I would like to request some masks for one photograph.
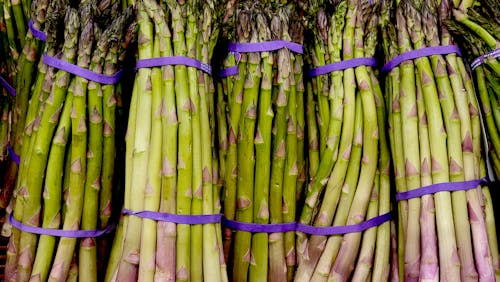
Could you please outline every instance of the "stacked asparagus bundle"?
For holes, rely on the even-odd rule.
[[[220,248],[222,241],[219,223],[189,224],[202,216],[219,213],[219,200],[217,184],[217,158],[214,146],[214,87],[207,68],[196,69],[192,64],[183,65],[196,59],[199,66],[206,66],[210,61],[213,49],[218,36],[219,7],[215,6],[216,1],[179,1],[171,0],[160,3],[150,0],[137,1],[139,32],[139,54],[138,69],[132,97],[126,140],[127,145],[124,214],[116,234],[105,281],[175,281],[226,281],[227,277],[224,260]],[[160,58],[165,60],[158,64],[147,65]],[[183,60],[174,66],[169,60]],[[140,216],[151,212],[158,217]],[[179,218],[185,219],[181,225]]]
[[[481,154],[481,134],[478,105],[474,96],[472,82],[461,58],[452,51],[403,61],[400,65],[396,66],[387,74],[385,99],[390,107],[389,116],[391,147],[394,160],[395,179],[397,192],[411,192],[421,187],[432,185],[436,189],[444,186],[449,182],[461,182],[447,184],[453,188],[465,186],[466,191],[434,190],[421,196],[399,201],[399,256],[400,278],[408,281],[445,279],[449,281],[470,280],[495,281],[495,271],[498,267],[498,252],[491,199],[487,187],[481,188],[479,179],[485,176],[484,160]],[[401,1],[395,10],[395,25],[389,24],[387,17],[383,26],[385,51],[388,61],[400,54],[419,49],[454,44],[442,20],[449,17],[449,2],[443,0],[438,8],[433,0],[416,2]]]
[[[79,278],[85,281],[96,281],[98,276],[97,269],[96,238],[56,237],[46,234],[52,229],[62,228],[67,234],[81,230],[102,229],[109,225],[114,158],[114,138],[116,97],[114,82],[102,82],[90,81],[80,76],[73,76],[71,68],[54,69],[54,60],[61,60],[98,74],[112,75],[120,68],[119,55],[127,45],[125,37],[129,38],[132,8],[121,14],[107,2],[82,1],[77,9],[72,7],[69,2],[56,0],[51,2],[48,8],[46,25],[47,37],[44,59],[49,65],[41,65],[33,90],[26,116],[20,167],[15,196],[13,219],[25,227],[43,227],[41,236],[14,228],[10,239],[7,257],[6,276],[7,281],[27,281],[31,279],[38,281],[75,281]]]
[[[11,161],[7,163],[4,171],[3,169],[4,176],[0,182],[0,207],[4,208],[9,204],[11,196],[15,186],[19,165],[16,163],[14,154],[20,154],[22,150],[24,128],[31,90],[38,79],[42,80],[46,70],[40,71],[40,77],[37,70],[45,68],[43,64],[39,62],[43,49],[43,43],[40,39],[35,37],[30,28],[26,35],[22,52],[16,63],[17,67],[17,74],[15,81],[16,96],[12,104],[11,127],[9,142],[12,150],[10,151],[11,157]],[[33,29],[42,30],[45,24],[45,17],[49,1],[45,0],[36,0],[32,2],[31,18]]]
[[[477,83],[477,87],[481,108],[485,122],[485,127],[488,134],[489,151],[488,153],[495,173],[496,179],[500,179],[500,139],[499,130],[500,124],[499,105],[498,100],[500,97],[500,64],[498,58],[500,55],[500,39],[499,35],[500,27],[500,3],[497,1],[473,1],[474,5],[469,8],[466,6],[469,1],[464,1],[458,7],[453,10],[453,18],[445,22],[472,65]]]
[[[301,55],[283,47],[266,50],[256,47],[258,51],[235,54],[239,58],[237,74],[223,79],[217,99],[221,173],[224,177],[224,216],[228,219],[243,223],[264,224],[256,233],[226,228],[224,248],[226,259],[232,262],[231,268],[233,281],[263,281],[268,280],[283,281],[292,280],[295,266],[295,232],[273,232],[268,235],[265,224],[294,223],[296,215],[296,198],[305,179],[304,130],[304,92]],[[280,40],[302,44],[302,24],[298,21],[291,24],[291,20],[297,17],[295,4],[245,1],[240,3],[235,15],[236,23],[236,35],[229,38],[240,44],[249,43],[259,47],[259,43]],[[236,56],[230,55],[224,62],[225,67],[234,66]]]
[[[319,227],[352,225],[381,216],[387,216],[390,211],[389,153],[386,133],[385,108],[376,74],[370,64],[341,68],[312,78],[307,87],[307,118],[309,145],[309,170],[310,180],[304,205],[300,217],[300,223]],[[298,233],[297,244],[299,266],[294,281],[346,281],[350,279],[361,281],[367,280],[380,281],[388,280],[390,262],[390,223],[384,219],[382,224],[363,231],[352,231],[331,235]],[[318,2],[314,8],[311,23],[313,35],[306,46],[310,51],[309,65],[312,69],[353,59],[374,57],[377,36],[377,14],[378,6],[354,0],[338,2],[334,7]]]

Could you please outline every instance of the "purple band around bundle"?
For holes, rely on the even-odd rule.
[[[297,227],[297,223],[295,222],[275,224],[262,224],[252,223],[240,222],[223,218],[222,220],[222,224],[230,229],[243,231],[255,233],[279,233],[286,232],[295,231]]]
[[[500,48],[498,48],[494,50],[476,58],[471,64],[471,68],[474,69],[483,64],[485,59],[490,57],[495,59],[499,57],[500,57]]]
[[[384,73],[388,73],[389,72],[403,62],[409,60],[418,59],[416,58],[426,57],[434,55],[443,55],[452,53],[456,53],[461,56],[460,50],[457,46],[453,45],[448,45],[444,46],[437,46],[424,48],[410,51],[397,56],[393,59],[384,65],[381,71]]]
[[[115,225],[110,225],[102,230],[66,230],[45,228],[30,226],[24,224],[14,219],[12,212],[9,215],[9,220],[12,226],[21,231],[34,234],[44,235],[48,235],[56,237],[79,238],[92,238],[99,237],[112,231],[115,227]]]
[[[354,68],[360,66],[377,66],[377,60],[374,58],[370,58],[366,57],[364,58],[355,58],[343,61],[333,63],[322,66],[315,68],[309,70],[308,73],[310,77],[315,77],[321,75],[327,74],[336,71],[338,71],[350,68]]]
[[[378,216],[372,218],[357,224],[342,226],[327,226],[323,227],[317,226],[312,226],[300,224],[297,225],[297,231],[300,232],[312,235],[337,235],[351,233],[355,233],[364,231],[370,228],[378,226],[390,220],[391,218],[391,214],[389,211],[388,213]]]
[[[127,215],[133,215],[138,217],[150,219],[158,221],[171,222],[179,224],[187,224],[191,225],[200,224],[204,224],[219,223],[221,220],[222,214],[193,215],[184,215],[165,213],[149,211],[139,211],[137,212],[126,209],[122,209],[122,214]]]
[[[69,63],[51,56],[44,54],[43,62],[47,65],[55,68],[63,70],[67,72],[84,78],[91,81],[97,82],[103,84],[115,84],[119,81],[121,77],[122,71],[118,71],[118,72],[112,75],[106,75],[94,72]]]
[[[15,88],[10,85],[7,80],[0,75],[0,83],[7,91],[11,96],[16,96],[16,92]]]
[[[222,220],[222,224],[230,229],[256,233],[275,233],[295,231],[313,235],[331,235],[353,233],[360,232],[379,225],[390,220],[391,218],[391,212],[367,220],[358,224],[343,226],[323,226],[325,227],[305,225],[296,222],[276,224],[261,224],[241,222],[230,220],[223,217]]]
[[[275,41],[258,42],[246,43],[235,43],[233,42],[228,44],[228,50],[232,52],[244,53],[253,52],[260,52],[273,51],[281,49],[286,48],[296,53],[303,54],[303,46],[300,44],[292,42],[281,40],[277,40]]]
[[[29,22],[29,28],[31,31],[34,37],[38,38],[41,41],[45,42],[47,38],[46,37],[46,33],[42,31],[35,28],[32,19],[30,19]]]
[[[196,59],[182,56],[172,56],[170,57],[164,57],[156,58],[142,59],[137,61],[136,65],[136,69],[144,68],[157,67],[168,65],[183,65],[196,68],[210,75],[211,75],[211,66]]]
[[[8,152],[10,157],[15,163],[19,165],[20,163],[20,159],[19,155],[16,154],[12,146],[9,144],[7,147]]]
[[[406,200],[440,192],[449,191],[447,192],[466,190],[473,189],[480,185],[490,183],[486,177],[481,179],[459,182],[449,182],[434,184],[416,189],[405,192],[397,193],[395,197],[397,201]]]
[[[296,53],[303,54],[303,46],[300,44],[288,41],[280,40],[274,41],[259,42],[245,43],[236,43],[232,42],[228,44],[228,50],[233,53],[237,56],[237,64],[239,63],[239,53],[260,52],[274,51],[286,48]],[[237,75],[239,72],[238,65],[221,70],[219,76],[222,78]]]

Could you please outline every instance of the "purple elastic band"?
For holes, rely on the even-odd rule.
[[[47,38],[46,37],[46,33],[42,31],[35,28],[32,19],[30,19],[29,22],[29,28],[31,31],[34,37],[38,38],[41,41],[45,42]]]
[[[9,215],[9,220],[12,226],[21,231],[34,234],[44,235],[48,235],[56,237],[79,238],[92,238],[99,237],[112,231],[115,227],[115,225],[110,225],[103,230],[66,230],[45,228],[30,226],[24,224],[14,219],[12,212]]]
[[[315,68],[309,70],[308,73],[310,77],[315,77],[321,75],[327,74],[332,72],[360,66],[376,66],[378,61],[374,58],[370,58],[366,57],[364,58],[355,58],[343,61],[333,63],[322,66]]]
[[[17,164],[19,165],[20,163],[20,159],[19,155],[16,154],[12,146],[9,144],[7,147],[7,149],[11,159]]]
[[[357,224],[342,226],[326,226],[324,227],[299,224],[297,226],[297,231],[300,232],[312,235],[336,235],[361,232],[373,227],[378,226],[390,220],[391,218],[391,212],[378,216],[372,218]]]
[[[16,96],[16,92],[15,88],[10,85],[7,80],[5,80],[0,74],[0,83],[7,91],[11,96]]]
[[[408,199],[417,198],[422,196],[436,193],[446,191],[450,192],[455,191],[467,190],[476,188],[478,185],[485,184],[489,183],[487,178],[480,179],[460,182],[449,182],[434,184],[416,189],[405,192],[397,193],[395,197],[397,201],[408,200]]]
[[[245,43],[228,43],[228,50],[234,52],[244,53],[253,52],[258,52],[273,51],[281,49],[286,48],[296,53],[303,54],[303,46],[300,44],[292,42],[280,40],[274,41],[259,42]]]
[[[137,212],[126,209],[122,209],[122,214],[127,215],[133,215],[138,217],[150,219],[158,221],[171,222],[179,224],[187,224],[192,225],[199,224],[203,224],[220,223],[222,215],[220,214],[191,215],[182,215],[166,213],[157,212],[149,211],[141,211]]]
[[[236,52],[229,52],[234,55],[236,60],[236,65],[225,69],[222,69],[219,74],[220,78],[223,78],[236,75],[240,72],[239,71],[238,65],[240,61],[241,57],[240,53]]]
[[[460,57],[461,55],[460,49],[454,45],[448,45],[444,46],[437,46],[424,48],[410,51],[397,56],[393,59],[384,65],[381,71],[384,73],[387,73],[400,64],[405,61],[435,55],[443,55],[453,53],[457,53]]]
[[[170,57],[164,57],[156,58],[142,59],[137,61],[136,65],[136,69],[144,68],[157,67],[168,65],[183,65],[196,68],[210,75],[211,75],[211,66],[196,59],[182,56],[172,56]]]
[[[471,68],[474,69],[483,64],[485,59],[489,57],[496,59],[496,58],[500,57],[500,48],[498,48],[485,54],[480,56],[474,60],[471,64]]]
[[[265,224],[249,223],[236,221],[227,219],[228,218],[222,217],[222,224],[230,229],[243,231],[255,233],[278,233],[294,231],[296,230],[297,224],[296,222],[285,223],[275,224]]]
[[[259,42],[245,43],[235,43],[233,42],[228,44],[228,50],[234,53],[237,57],[237,64],[239,63],[239,53],[258,52],[274,51],[281,49],[286,48],[296,53],[303,54],[303,46],[300,44],[292,42],[280,40],[274,41]],[[219,76],[222,78],[237,75],[239,72],[238,65],[221,70]]]
[[[84,78],[91,81],[97,82],[103,84],[115,84],[119,81],[121,77],[122,71],[118,71],[118,72],[112,75],[106,75],[94,72],[69,63],[51,56],[44,54],[43,62],[47,65],[55,68],[63,70],[67,72]]]

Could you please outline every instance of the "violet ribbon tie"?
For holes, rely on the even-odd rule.
[[[33,36],[41,41],[45,42],[47,39],[46,33],[42,31],[35,28],[34,25],[33,21],[34,20],[30,19],[28,24],[31,31],[33,35]]]
[[[473,189],[481,185],[485,185],[489,183],[487,178],[458,182],[447,182],[434,184],[415,189],[409,191],[397,193],[395,197],[397,201],[408,200],[408,199],[417,198],[425,195],[434,194],[440,192],[445,192],[445,191],[449,192],[467,190]]]
[[[43,57],[43,62],[47,65],[55,68],[63,70],[67,72],[84,78],[88,80],[103,84],[114,84],[118,83],[122,75],[122,71],[119,71],[112,75],[108,75],[97,73],[92,71],[67,62],[57,58],[49,56],[45,53]]]
[[[471,67],[473,70],[479,66],[483,64],[485,59],[490,58],[496,59],[496,58],[500,57],[500,48],[495,49],[485,54],[480,56],[474,60],[471,64]]]
[[[196,59],[183,56],[170,56],[168,57],[151,58],[138,60],[136,64],[136,69],[145,68],[158,67],[168,65],[182,65],[190,67],[193,67],[206,73],[209,75],[212,73],[211,66]]]
[[[171,222],[179,224],[188,224],[190,225],[203,224],[220,223],[221,221],[222,214],[215,214],[193,215],[183,215],[167,213],[148,211],[134,211],[127,209],[123,209],[121,214],[127,215],[131,215],[139,217],[144,218],[150,219],[158,221]]]
[[[383,67],[381,71],[386,74],[403,62],[409,60],[418,59],[416,58],[426,57],[434,55],[444,55],[452,53],[455,53],[461,56],[460,50],[457,46],[453,45],[448,45],[444,46],[436,46],[419,49],[409,51],[399,55],[394,58],[390,61],[386,63]]]
[[[12,226],[21,231],[34,234],[43,235],[47,235],[56,237],[79,238],[92,238],[99,237],[112,231],[117,225],[112,224],[108,226],[102,230],[71,230],[53,229],[47,228],[37,227],[26,225],[18,221],[13,217],[13,213],[9,213],[9,220]]]

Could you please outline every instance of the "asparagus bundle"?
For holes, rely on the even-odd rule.
[[[14,81],[15,82],[16,94],[12,107],[10,138],[11,154],[20,154],[22,150],[23,138],[28,107],[28,103],[31,96],[31,90],[38,79],[43,79],[44,71],[40,71],[40,76],[38,76],[38,69],[44,68],[43,63],[39,63],[44,44],[40,39],[35,37],[30,29],[25,36],[25,44],[18,60],[16,69],[17,75]],[[5,174],[0,183],[0,207],[4,208],[9,204],[12,193],[15,187],[19,166],[11,157],[11,161],[7,163],[5,170],[1,170]],[[33,28],[39,30],[43,30],[45,23],[47,9],[49,2],[46,0],[35,0],[32,4],[31,15]],[[3,54],[8,54],[6,50]]]
[[[296,196],[301,194],[301,187],[305,177],[304,126],[304,110],[302,70],[302,56],[286,48],[249,52],[230,55],[222,62],[225,68],[236,65],[235,55],[238,59],[237,74],[223,78],[219,88],[217,101],[219,133],[220,164],[224,190],[224,216],[228,219],[243,223],[252,223],[263,224],[261,230],[254,233],[226,228],[224,234],[224,252],[227,260],[232,262],[231,268],[233,281],[260,281],[267,280],[288,281],[293,280],[295,265],[295,235],[293,231],[284,233],[265,231],[267,225],[295,222],[296,213]],[[240,2],[235,14],[236,24],[236,34],[229,34],[229,40],[239,43],[250,43],[256,46],[263,42],[276,41],[280,40],[302,44],[302,25],[300,21],[291,22],[297,15],[296,4],[256,2]]]
[[[168,63],[139,66],[141,62],[145,63],[152,60],[181,58],[185,62],[188,57],[206,65],[210,62],[218,32],[219,8],[214,1],[165,1],[166,6],[151,0],[137,1],[138,12],[137,21],[139,26],[138,67],[130,109],[126,140],[126,170],[124,211],[127,215],[123,217],[117,231],[105,279],[107,281],[175,281],[227,281],[225,265],[220,249],[221,241],[220,225],[214,223],[196,224],[182,223],[169,219],[178,216],[198,216],[218,213],[218,203],[216,171],[217,158],[213,155],[214,115],[215,98],[212,78],[202,70],[183,62],[174,66]],[[139,215],[144,211],[153,213],[163,218]]]
[[[100,85],[112,83],[99,80],[89,82],[86,78],[79,76],[85,74],[71,75],[75,71],[62,67],[56,70],[48,60],[61,60],[98,74],[113,74],[119,67],[118,53],[122,47],[123,38],[132,18],[132,8],[121,14],[116,13],[101,33],[100,11],[95,6],[111,10],[111,5],[98,5],[91,1],[80,2],[78,10],[65,1],[51,1],[47,22],[47,41],[44,62],[48,62],[41,69],[30,100],[23,140],[20,169],[16,188],[13,218],[23,226],[41,227],[47,230],[39,235],[14,229],[10,240],[7,258],[6,277],[8,281],[27,281],[31,279],[38,281],[64,281],[70,277],[78,277],[86,281],[96,281],[98,276],[95,238],[79,239],[62,235],[58,239],[47,232],[53,229],[62,229],[66,234],[80,230],[94,230],[108,224],[112,175],[114,158],[114,152],[108,148],[115,145],[107,140],[112,136],[115,125],[115,85]],[[64,39],[58,31],[64,26]]]
[[[352,225],[381,216],[386,216],[390,209],[389,150],[385,131],[386,119],[384,102],[376,74],[369,65],[362,64],[355,67],[336,68],[331,72],[312,77],[307,86],[307,117],[309,149],[309,182],[299,223],[320,227]],[[304,233],[298,232],[297,245],[299,264],[295,281],[346,281],[352,279],[356,281],[383,281],[388,279],[390,267],[390,222],[384,220],[380,226],[373,225],[366,231],[350,231],[345,234],[326,235],[318,233],[308,236]],[[310,23],[313,33],[306,46],[309,51],[308,63],[312,69],[353,59],[374,57],[377,38],[377,16],[378,6],[354,0],[337,2],[335,7],[322,3],[315,3]]]
[[[498,60],[500,44],[500,38],[498,33],[500,30],[500,22],[499,18],[500,4],[495,1],[473,1],[474,5],[466,10],[463,3],[457,8],[453,10],[453,18],[445,22],[472,65],[477,83],[477,89],[482,90],[479,94],[480,105],[485,121],[485,127],[488,134],[488,139],[489,149],[488,154],[497,180],[500,176],[500,161],[499,157],[500,149],[500,139],[498,127],[500,126],[500,117],[498,114],[498,106],[500,75],[500,65]],[[487,55],[483,60],[479,57]]]
[[[468,280],[495,281],[495,270],[498,266],[498,251],[490,197],[486,187],[482,188],[477,180],[485,177],[484,160],[481,154],[481,135],[478,106],[474,94],[471,80],[462,60],[454,53],[446,52],[403,61],[387,73],[385,100],[390,107],[389,115],[391,147],[394,160],[395,179],[397,192],[410,192],[424,186],[439,187],[434,184],[460,186],[456,182],[470,181],[465,191],[435,190],[431,193],[399,202],[398,216],[399,220],[399,256],[400,278],[408,281],[427,280],[436,281],[440,279],[451,281]],[[385,52],[388,61],[400,54],[424,48],[450,45],[454,43],[442,21],[449,17],[449,1],[442,1],[438,8],[434,1],[411,2],[401,1],[395,11],[395,24],[390,24],[387,17],[383,25]]]

